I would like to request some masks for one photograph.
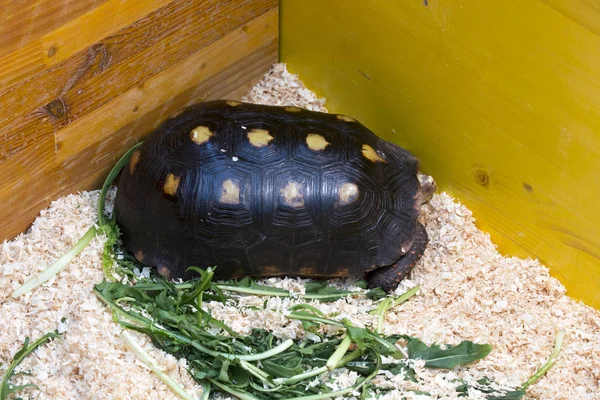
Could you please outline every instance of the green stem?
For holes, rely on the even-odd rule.
[[[251,374],[257,378],[266,385],[270,387],[270,388],[274,388],[281,387],[281,385],[277,385],[273,384],[271,380],[269,380],[270,376],[264,371],[247,361],[240,361],[240,366]]]
[[[420,288],[420,285],[417,285],[401,295],[395,298],[387,298],[382,301],[376,308],[369,311],[369,314],[373,315],[377,315],[378,322],[375,331],[377,334],[381,333],[385,316],[389,309],[393,308],[401,304],[406,301],[417,293]]]
[[[202,322],[203,315],[202,312],[202,293],[201,293],[197,296],[196,301],[196,314],[198,326],[201,326]]]
[[[364,352],[365,351],[361,349],[357,349],[344,357],[340,360],[337,366],[339,368],[344,366],[355,359],[361,356]]]
[[[159,283],[147,283],[138,283],[131,286],[131,287],[141,291],[151,291],[164,290],[166,285]],[[194,288],[196,282],[189,282],[185,283],[173,284],[176,290],[186,290]]]
[[[298,374],[288,378],[277,378],[272,381],[277,384],[288,385],[296,383],[301,381],[307,379],[320,375],[323,373],[328,372],[327,366],[324,366],[301,374]]]
[[[210,268],[205,271],[201,271],[202,276],[202,280],[192,293],[182,299],[181,304],[187,304],[193,301],[197,300],[198,297],[210,286],[212,279],[214,275],[214,271]]]
[[[221,366],[219,374],[217,378],[218,380],[223,381],[230,382],[228,372],[231,361],[226,359],[227,360],[223,360]]]
[[[338,391],[306,396],[297,397],[286,399],[287,400],[319,400],[324,399],[335,398],[350,393],[359,389],[367,383],[371,381],[378,373],[381,365],[381,360],[379,356],[377,356],[378,361],[377,366],[373,372],[368,376],[352,386]]]
[[[27,336],[22,348],[15,356],[4,375],[2,380],[0,383],[0,399],[7,399],[9,394],[9,380],[14,374],[14,372],[18,365],[30,354],[43,344],[52,339],[60,336],[54,332],[49,332],[35,341],[29,346],[29,339]]]
[[[102,301],[112,310],[114,314],[124,317],[134,322],[139,326],[151,326],[152,322],[150,319],[144,317],[131,315],[118,305],[114,302],[105,297],[95,286],[93,289],[94,294]]]
[[[232,286],[228,285],[215,285],[220,289],[224,291],[228,291],[233,292],[247,294],[263,296],[280,297],[291,297],[291,293],[288,292],[270,291],[262,289],[249,288]]]
[[[311,371],[310,371],[287,378],[278,378],[274,379],[274,383],[278,384],[287,385],[296,383],[306,379],[314,377],[329,371],[327,367],[324,366]],[[340,368],[344,366],[353,360],[361,356],[365,351],[358,349],[360,350],[356,350],[342,358],[338,363],[335,368]]]
[[[322,324],[325,324],[340,327],[344,327],[343,323],[337,321],[319,317],[306,315],[292,312],[286,316],[291,319],[310,321],[313,322],[318,322]]]
[[[391,307],[391,298],[387,298],[382,301],[381,305],[376,309],[378,310],[377,315],[377,325],[375,331],[377,333],[381,333],[383,326],[384,319],[387,312]]]
[[[190,395],[175,381],[168,375],[164,373],[156,362],[140,345],[125,329],[120,335],[129,347],[153,372],[161,380],[175,393],[184,400],[194,400],[194,398]]]
[[[51,265],[39,274],[31,278],[26,282],[11,293],[11,298],[16,298],[34,289],[54,277],[68,265],[89,243],[99,232],[103,231],[108,224],[104,214],[105,200],[106,194],[115,177],[117,176],[123,166],[128,162],[131,155],[142,143],[138,143],[128,150],[113,167],[109,173],[103,185],[98,202],[98,222],[99,228],[93,227],[89,228],[82,238],[65,254],[59,258]]]
[[[287,339],[279,345],[267,351],[260,353],[252,355],[232,355],[226,354],[223,356],[231,356],[240,360],[247,361],[257,361],[269,358],[276,355],[281,353],[286,350],[294,344],[293,339]]]
[[[406,301],[412,297],[419,291],[420,287],[420,285],[416,285],[416,286],[394,299],[392,303],[391,308],[393,308],[401,304]]]
[[[319,301],[328,300],[335,300],[351,296],[364,296],[364,293],[360,292],[349,292],[351,293],[333,294],[309,294],[299,295],[298,297],[302,299],[311,300],[321,300]]]
[[[143,142],[140,142],[129,149],[118,161],[113,167],[107,176],[103,184],[98,202],[98,223],[100,227],[102,227],[107,224],[106,218],[104,213],[105,205],[105,201],[106,195],[112,183],[123,167],[129,160],[134,151],[141,146]]]
[[[16,298],[32,290],[46,282],[56,275],[61,271],[65,269],[68,264],[84,249],[95,236],[99,232],[93,225],[78,242],[65,254],[59,258],[51,265],[40,273],[34,276],[12,292],[10,296],[12,298]]]
[[[211,386],[210,382],[206,381],[205,380],[202,384],[202,394],[200,400],[209,400],[210,395],[211,391]]]
[[[208,381],[212,384],[216,386],[220,389],[237,397],[242,400],[259,400],[258,398],[244,392],[241,392],[234,389],[228,386],[223,384],[212,378],[208,378]]]
[[[263,289],[240,287],[228,285],[218,284],[216,286],[223,291],[227,291],[260,296],[281,297],[287,298],[292,297],[297,297],[298,299],[313,300],[334,300],[350,296],[361,296],[365,294],[360,292],[337,294],[314,294],[294,295],[290,292],[274,291],[270,291],[267,289]]]
[[[340,361],[346,353],[349,348],[351,343],[351,339],[349,335],[345,334],[341,342],[338,346],[334,352],[326,362],[326,368],[330,371],[336,368]]]
[[[524,391],[532,384],[542,377],[555,363],[560,353],[564,338],[565,334],[565,330],[560,330],[557,334],[555,341],[555,345],[553,351],[550,356],[547,362],[532,376],[524,383],[522,384],[520,389]]]

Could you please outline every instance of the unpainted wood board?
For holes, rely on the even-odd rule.
[[[171,66],[149,77],[143,84],[133,85],[104,103],[59,129],[54,134],[43,136],[28,149],[8,157],[0,163],[0,199],[5,205],[0,211],[0,219],[3,223],[0,232],[1,238],[9,238],[22,231],[48,202],[66,193],[98,187],[116,160],[132,145],[168,116],[181,107],[201,100],[239,94],[259,79],[277,59],[278,39],[278,4],[273,0],[272,7],[239,24],[219,39],[174,62]]]
[[[104,3],[107,0],[22,0],[18,1],[10,0],[0,0],[0,57],[19,49],[43,36],[47,33],[56,30],[68,22]]]
[[[63,23],[58,28],[49,31],[42,36],[34,40],[30,37],[25,38],[20,47],[7,54],[0,54],[0,88],[4,91],[26,80],[30,79],[41,71],[66,59],[125,28],[134,22],[169,4],[172,0],[109,0],[79,16],[66,22],[60,18]],[[53,23],[48,25],[54,27],[57,23],[53,19]],[[29,21],[22,21],[26,26]]]
[[[249,15],[259,15],[272,8],[274,2],[270,0],[247,2],[245,7],[240,7],[239,2],[224,2],[220,0],[208,0],[194,2],[178,1],[173,2],[114,35],[41,73],[35,79],[26,82],[0,96],[0,150],[0,160],[25,150],[43,136],[52,135],[57,130],[100,106],[134,85],[143,85],[148,78],[160,72],[200,48],[210,44],[244,22]],[[212,17],[218,12],[228,16],[222,19]],[[181,24],[181,20],[187,20],[187,24]]]
[[[66,169],[67,165],[75,159],[80,159],[80,163],[95,162],[94,158],[79,156],[92,147],[97,154],[112,153],[115,149],[106,150],[107,138],[117,135],[128,135],[138,139],[153,129],[177,110],[199,101],[230,93],[245,83],[249,85],[264,74],[272,63],[276,62],[277,46],[277,38],[274,34],[277,29],[277,9],[272,9],[244,26],[231,32],[220,40],[205,47],[164,71],[152,77],[143,86],[136,86],[118,96],[104,106],[90,113],[56,133],[56,161]],[[126,133],[118,130],[128,127]]]

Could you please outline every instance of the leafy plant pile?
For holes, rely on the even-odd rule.
[[[142,278],[132,272],[144,267],[118,246],[119,231],[113,218],[108,220],[104,214],[104,201],[109,185],[133,152],[135,146],[112,169],[100,195],[98,227],[91,228],[73,249],[43,272],[15,290],[11,296],[15,298],[48,280],[62,269],[100,232],[107,235],[103,261],[107,280],[94,286],[94,293],[112,311],[114,320],[125,328],[121,336],[136,354],[176,393],[184,399],[193,399],[160,368],[127,331],[132,330],[148,335],[155,346],[178,358],[186,358],[191,377],[204,386],[203,399],[208,399],[212,390],[225,392],[242,399],[294,399],[299,400],[320,399],[351,395],[362,399],[376,397],[390,389],[377,385],[378,375],[391,373],[415,382],[419,379],[413,360],[421,359],[427,368],[449,369],[482,359],[490,353],[492,346],[464,341],[454,346],[428,346],[417,338],[401,335],[382,336],[381,329],[387,311],[399,305],[418,292],[417,286],[401,296],[389,297],[380,290],[351,292],[328,286],[323,282],[308,283],[302,302],[290,307],[285,315],[291,320],[300,320],[305,330],[318,339],[281,340],[265,329],[254,329],[250,336],[242,336],[212,315],[208,300],[236,305],[240,296],[251,295],[293,297],[289,291],[260,285],[250,279],[219,284],[212,281],[214,270],[191,267],[199,273],[200,278],[191,282],[176,284],[157,275]],[[358,327],[346,319],[330,319],[309,301],[334,301],[348,296],[365,296],[378,301],[377,307],[369,312],[374,316],[373,327]],[[545,373],[557,358],[564,333],[559,331],[555,349],[547,363],[530,379],[518,388],[504,391],[484,376],[474,385],[457,379],[456,390],[460,396],[475,391],[486,394],[488,399],[521,399],[526,388]],[[57,335],[50,333],[30,345],[27,339],[6,372],[0,385],[0,400],[30,385],[18,387],[9,383],[21,361],[38,346]],[[355,372],[358,377],[355,382],[346,388],[338,389],[333,383],[339,368]],[[322,333],[327,325],[337,328],[336,334],[326,336]],[[401,341],[405,352],[398,345]]]
[[[230,282],[222,285],[212,282],[213,270],[196,269],[203,277],[192,283],[177,285],[160,277],[140,278],[132,285],[118,282],[104,282],[95,286],[94,292],[112,311],[117,322],[124,327],[148,335],[156,346],[177,357],[187,359],[190,374],[207,389],[211,386],[243,399],[317,399],[337,397],[353,393],[362,398],[387,390],[373,384],[373,379],[384,370],[417,382],[418,378],[410,360],[423,359],[426,367],[449,369],[481,359],[491,352],[491,346],[465,341],[456,346],[428,346],[416,338],[403,335],[383,336],[376,330],[354,326],[350,321],[329,319],[313,305],[301,302],[289,308],[287,318],[302,321],[303,327],[318,336],[319,340],[280,340],[264,329],[254,329],[250,336],[241,336],[226,325],[212,316],[205,300],[213,300],[235,304],[237,297],[223,295],[227,291],[286,296],[292,296],[288,291],[259,285],[247,278],[240,283]],[[307,289],[306,298],[325,296],[330,300],[360,293],[343,291],[317,282]],[[331,372],[339,368],[355,371],[359,377],[351,387],[333,391]],[[418,286],[403,296],[383,298],[372,312],[378,321],[382,321],[388,309],[404,301],[417,292]],[[326,338],[321,332],[324,324],[339,328],[337,334]],[[408,359],[404,356],[397,343],[405,340]],[[379,296],[379,292],[366,292],[369,297]],[[458,381],[457,390],[465,385]],[[136,263],[131,258],[126,263]]]

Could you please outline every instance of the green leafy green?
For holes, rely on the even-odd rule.
[[[511,390],[503,393],[497,394],[493,394],[487,397],[488,400],[517,400],[521,399],[525,396],[526,392],[524,390],[518,389],[516,390]]]
[[[0,400],[4,400],[8,399],[10,395],[20,391],[24,389],[33,387],[34,388],[39,389],[37,385],[33,384],[20,385],[16,386],[10,383],[10,379],[17,374],[16,369],[23,361],[25,358],[39,347],[52,339],[59,337],[57,332],[53,331],[47,333],[32,343],[30,343],[30,338],[26,336],[22,347],[14,356],[12,361],[0,382]]]
[[[375,288],[371,290],[369,290],[366,294],[367,298],[371,299],[372,300],[377,300],[384,299],[388,297],[388,294],[380,288]]]
[[[480,379],[474,384],[467,383],[466,381],[460,379],[460,385],[455,388],[460,397],[467,396],[470,388],[471,389],[486,395],[486,399],[491,400],[519,400],[525,395],[525,391],[518,389],[501,389],[488,378],[486,377]]]
[[[167,374],[162,371],[156,362],[137,342],[127,331],[123,331],[120,335],[130,348],[156,375],[180,397],[185,400],[195,400]]]
[[[148,335],[156,346],[178,357],[185,357],[189,363],[191,376],[202,383],[210,382],[211,386],[232,394],[260,399],[277,398],[320,399],[338,395],[322,385],[314,387],[309,384],[314,377],[325,375],[332,370],[346,366],[360,372],[362,378],[352,390],[363,387],[381,368],[380,355],[391,355],[400,359],[401,354],[395,344],[400,336],[383,337],[365,328],[355,327],[347,320],[339,321],[326,318],[318,309],[308,304],[299,304],[290,308],[288,318],[303,320],[316,330],[324,324],[340,327],[340,335],[325,339],[321,342],[279,340],[270,332],[255,328],[251,335],[243,337],[235,333],[221,321],[214,319],[208,310],[196,308],[193,299],[209,293],[215,288],[210,269],[202,273],[202,278],[185,285],[176,285],[155,277],[151,279],[141,278],[133,284],[106,281],[96,285],[94,289],[95,293],[112,311],[115,320],[125,327]],[[360,369],[358,362],[370,367]]]
[[[258,284],[255,280],[250,277],[246,277],[240,280],[231,280],[217,285],[220,290],[260,296],[287,297],[295,297],[308,300],[317,300],[321,302],[326,302],[333,301],[350,296],[364,296],[365,294],[361,291],[353,291],[343,290],[329,285],[324,281],[315,281],[306,283],[305,288],[305,294],[301,295],[296,295],[284,289]]]
[[[408,300],[418,292],[420,288],[420,285],[417,285],[401,295],[393,297],[387,297],[379,303],[377,307],[369,312],[369,314],[376,315],[378,319],[377,327],[375,331],[380,332],[382,328],[385,314],[389,311],[388,310],[397,306]]]
[[[263,296],[286,297],[290,297],[292,296],[290,292],[284,289],[268,286],[258,284],[255,280],[250,277],[246,277],[238,281],[232,280],[220,285],[219,288],[223,291],[227,291],[248,294]]]
[[[435,344],[428,346],[417,338],[406,336],[402,336],[407,342],[407,349],[409,358],[416,359],[421,359],[425,361],[425,366],[431,368],[451,369],[456,366],[468,364],[486,357],[490,353],[492,349],[491,345],[485,344],[477,344],[470,341],[464,341],[459,344],[454,346],[448,344],[443,350],[439,345]]]
[[[343,320],[345,328],[346,326],[347,335],[350,337],[360,350],[367,350],[369,349],[375,351],[379,354],[399,359],[403,357],[399,349],[395,344],[398,340],[400,336],[394,336],[384,337],[368,329],[355,327],[348,320]]]
[[[565,331],[562,330],[557,333],[555,340],[555,345],[553,350],[547,362],[532,376],[524,383],[521,385],[521,389],[524,390],[543,376],[556,362],[561,350],[565,335]]]
[[[328,285],[326,281],[313,281],[305,284],[305,295],[301,297],[308,299],[313,299],[321,301],[331,301],[335,300],[352,295],[358,294],[358,292],[354,292],[333,287],[333,286]]]
[[[408,380],[417,381],[417,374],[401,353],[397,343],[402,339],[406,340],[406,348],[411,359],[422,358],[430,368],[451,368],[478,360],[488,354],[492,347],[466,341],[454,346],[427,346],[417,338],[401,335],[385,336],[367,327],[357,327],[346,319],[336,320],[327,316],[315,306],[307,303],[299,303],[290,307],[286,314],[288,318],[301,321],[306,330],[318,334],[321,340],[315,343],[308,339],[282,341],[266,330],[255,328],[249,336],[238,335],[229,326],[211,316],[210,305],[193,300],[208,297],[218,299],[217,290],[229,291],[231,285],[254,290],[263,294],[271,289],[249,279],[221,284],[212,283],[213,269],[204,270],[197,269],[202,278],[181,284],[175,284],[153,274],[151,278],[139,278],[132,284],[105,281],[95,286],[95,293],[112,310],[115,320],[124,327],[147,334],[156,346],[177,357],[187,359],[191,376],[209,390],[218,390],[246,399],[316,399],[333,397],[359,388],[365,398],[376,388],[369,380],[380,371],[386,370],[394,374],[402,374]],[[326,385],[328,373],[338,368],[344,368],[357,372],[360,378],[353,387],[335,393]],[[379,316],[410,298],[418,291],[418,287],[402,295],[387,298],[381,301],[372,313]],[[307,295],[333,291],[319,282],[307,290]],[[326,324],[337,328],[337,334],[330,331],[327,337],[319,333]],[[384,364],[380,361],[381,355],[390,357],[395,362]],[[488,392],[492,395],[514,396],[514,393]],[[316,385],[312,383],[316,378],[322,383]],[[220,299],[231,303],[234,298]],[[275,296],[284,293],[277,290]],[[459,385],[457,392],[462,393]]]

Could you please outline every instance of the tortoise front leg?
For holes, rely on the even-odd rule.
[[[420,223],[416,221],[416,229],[413,243],[408,253],[403,256],[395,263],[389,266],[379,268],[372,271],[367,274],[367,281],[369,289],[379,287],[388,292],[394,290],[403,279],[406,278],[416,264],[421,258],[428,243],[428,236],[424,226]]]

